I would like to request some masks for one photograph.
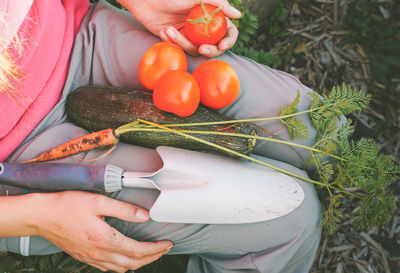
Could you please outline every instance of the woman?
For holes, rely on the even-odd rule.
[[[58,142],[83,133],[82,129],[68,123],[64,109],[66,95],[78,87],[89,84],[143,88],[138,79],[137,66],[140,58],[151,45],[162,40],[176,43],[192,56],[188,56],[190,72],[209,57],[215,57],[231,64],[239,75],[241,86],[239,98],[234,104],[220,111],[231,118],[246,118],[276,116],[280,106],[289,104],[295,97],[298,89],[301,95],[299,109],[307,109],[311,99],[306,93],[311,91],[302,85],[296,78],[225,51],[235,44],[238,32],[230,21],[227,36],[216,46],[207,45],[193,46],[178,30],[183,26],[185,14],[200,1],[120,0],[129,12],[120,11],[102,1],[90,7],[87,0],[46,1],[42,0],[2,0],[1,5],[4,27],[1,34],[2,90],[0,97],[0,161],[21,162]],[[157,259],[166,253],[175,254],[192,254],[186,272],[308,272],[312,264],[320,238],[320,205],[313,186],[297,180],[305,192],[305,200],[300,207],[288,215],[266,222],[242,225],[204,225],[159,223],[149,220],[148,211],[158,194],[150,190],[123,190],[110,197],[84,192],[30,193],[11,187],[0,186],[0,250],[30,255],[55,253],[62,250],[81,261],[105,271],[125,272],[130,269],[136,269]],[[263,160],[304,176],[305,172],[300,170],[308,154],[266,142],[258,144],[255,153]],[[112,163],[128,170],[132,167],[132,154],[139,156],[147,151],[134,146],[121,144],[112,154],[101,162]],[[202,2],[220,6],[227,17],[236,18],[241,15],[225,0],[210,0]],[[289,138],[287,131],[279,122],[259,124],[284,139]],[[312,145],[313,136],[302,144]],[[304,116],[304,122],[310,127],[308,118]],[[260,135],[267,135],[266,131],[259,131]]]

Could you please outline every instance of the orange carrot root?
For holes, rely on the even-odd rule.
[[[95,132],[78,137],[58,146],[51,149],[43,153],[37,157],[23,162],[23,163],[38,162],[54,160],[63,158],[83,152],[89,151],[97,148],[106,147],[111,145],[115,145],[118,143],[118,139],[115,135],[113,129],[106,129],[101,131]]]

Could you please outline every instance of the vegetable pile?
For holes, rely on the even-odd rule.
[[[197,109],[200,103],[212,109],[220,109],[225,107],[232,103],[238,97],[240,89],[240,84],[238,76],[232,67],[226,62],[219,60],[210,60],[203,63],[196,68],[191,75],[187,70],[187,58],[183,50],[173,43],[167,42],[159,42],[150,47],[142,57],[140,61],[138,69],[140,81],[145,88],[153,92],[153,99],[155,106],[164,111],[173,113],[182,117],[187,117],[193,114]],[[185,22],[184,34],[194,45],[211,44],[216,44],[225,36],[227,28],[227,22],[225,17],[220,8],[210,5],[206,5],[202,3],[197,6],[189,13]]]
[[[232,67],[226,62],[219,60],[208,60],[201,64],[190,74],[187,70],[187,58],[183,50],[176,45],[169,42],[159,42],[150,47],[143,56],[138,66],[139,79],[144,87],[153,92],[153,99],[155,106],[164,111],[173,113],[182,117],[187,117],[195,113],[200,103],[212,109],[220,109],[225,107],[232,103],[238,97],[240,89],[240,84],[238,76]]]

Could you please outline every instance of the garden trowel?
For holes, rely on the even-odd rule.
[[[149,188],[159,190],[160,194],[150,210],[150,217],[155,221],[175,223],[231,224],[259,222],[274,219],[285,215],[296,209],[302,202],[304,198],[304,193],[300,185],[294,181],[291,177],[263,166],[247,161],[211,154],[170,147],[158,147],[155,151],[158,155],[150,158],[148,164],[155,166],[154,170],[143,172],[129,172],[113,165],[100,166],[57,163],[0,163],[0,183],[16,187],[46,191],[79,190],[112,192],[121,190],[125,187]]]

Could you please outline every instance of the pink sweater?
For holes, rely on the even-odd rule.
[[[13,36],[18,29],[18,34],[23,41],[24,48],[21,57],[14,51],[14,56],[23,78],[17,85],[20,97],[18,103],[3,93],[0,93],[0,161],[4,160],[16,148],[58,101],[67,75],[70,55],[75,36],[82,20],[89,7],[89,0],[33,0],[6,0],[1,0],[0,12],[5,12],[10,18],[10,25],[8,35]],[[1,33],[6,38],[2,39],[7,41],[7,34]]]

